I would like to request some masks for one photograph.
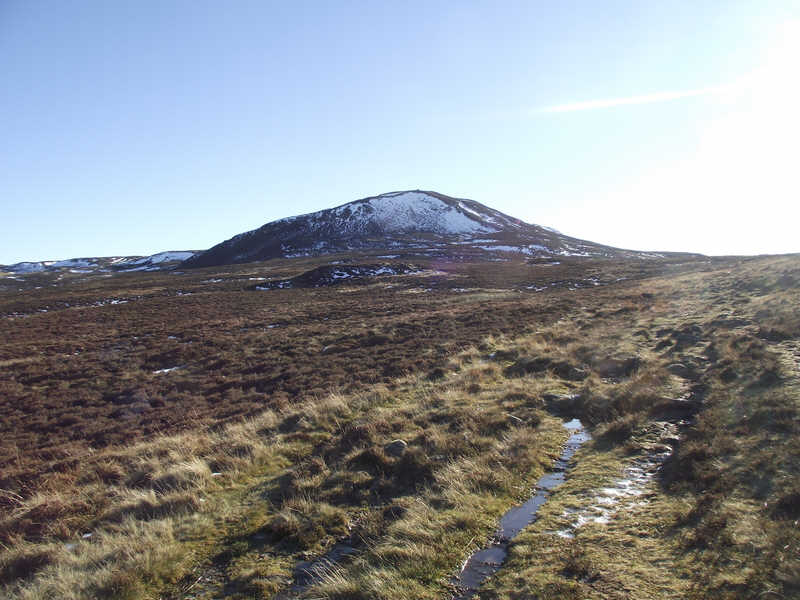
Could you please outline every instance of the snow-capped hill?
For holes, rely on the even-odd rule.
[[[454,198],[433,192],[415,190],[389,193],[362,199],[318,212],[285,218],[266,224],[258,229],[240,234],[186,261],[185,266],[207,266],[263,260],[272,258],[305,256],[363,249],[391,249],[414,248],[422,251],[432,244],[462,243],[475,238],[494,243],[496,235],[511,231],[519,231],[532,226],[472,200]]]
[[[454,260],[474,258],[503,259],[515,254],[536,257],[568,256],[601,257],[646,256],[637,252],[621,250],[566,236],[552,229],[527,223],[472,200],[451,197],[431,191],[413,190],[387,193],[355,201],[329,209],[270,222],[257,229],[237,235],[185,261],[184,267],[200,267],[356,251],[384,251],[398,257],[411,258],[415,256],[445,256]]]

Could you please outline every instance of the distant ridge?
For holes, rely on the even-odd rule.
[[[66,270],[77,273],[108,272],[155,271],[174,267],[181,262],[194,255],[196,251],[166,251],[147,256],[97,257],[87,257],[53,261],[43,261],[21,262],[10,265],[0,265],[0,271],[20,275],[35,273],[62,271]]]

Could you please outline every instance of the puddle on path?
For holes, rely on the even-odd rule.
[[[547,500],[551,492],[565,481],[567,467],[571,459],[580,446],[591,438],[577,418],[563,424],[572,433],[560,455],[553,465],[551,472],[545,474],[538,480],[534,488],[535,494],[523,504],[512,508],[501,517],[499,526],[489,545],[472,554],[463,564],[460,572],[453,582],[459,591],[453,600],[465,600],[472,597],[483,582],[499,570],[507,557],[509,542],[533,521],[539,509]]]

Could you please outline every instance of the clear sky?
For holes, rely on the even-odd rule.
[[[203,248],[277,218],[318,210],[387,191],[421,188],[471,198],[529,222],[555,227],[567,234],[620,247],[738,254],[800,252],[800,2],[761,0],[677,1],[354,1],[0,0],[0,263]]]

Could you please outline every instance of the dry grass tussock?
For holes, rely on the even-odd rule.
[[[138,587],[112,581],[121,573],[139,573],[145,576],[143,584],[156,585],[173,580],[180,562],[190,556],[189,550],[176,542],[176,534],[186,527],[210,526],[224,501],[217,498],[219,493],[259,469],[277,469],[287,463],[281,455],[281,445],[263,434],[276,427],[277,414],[268,411],[259,417],[216,431],[197,431],[161,438],[123,450],[100,452],[82,463],[79,476],[71,487],[18,500],[12,510],[4,514],[0,526],[4,549],[0,557],[0,582],[7,586],[6,593],[23,598],[46,598],[117,597],[124,586],[134,598]]]

